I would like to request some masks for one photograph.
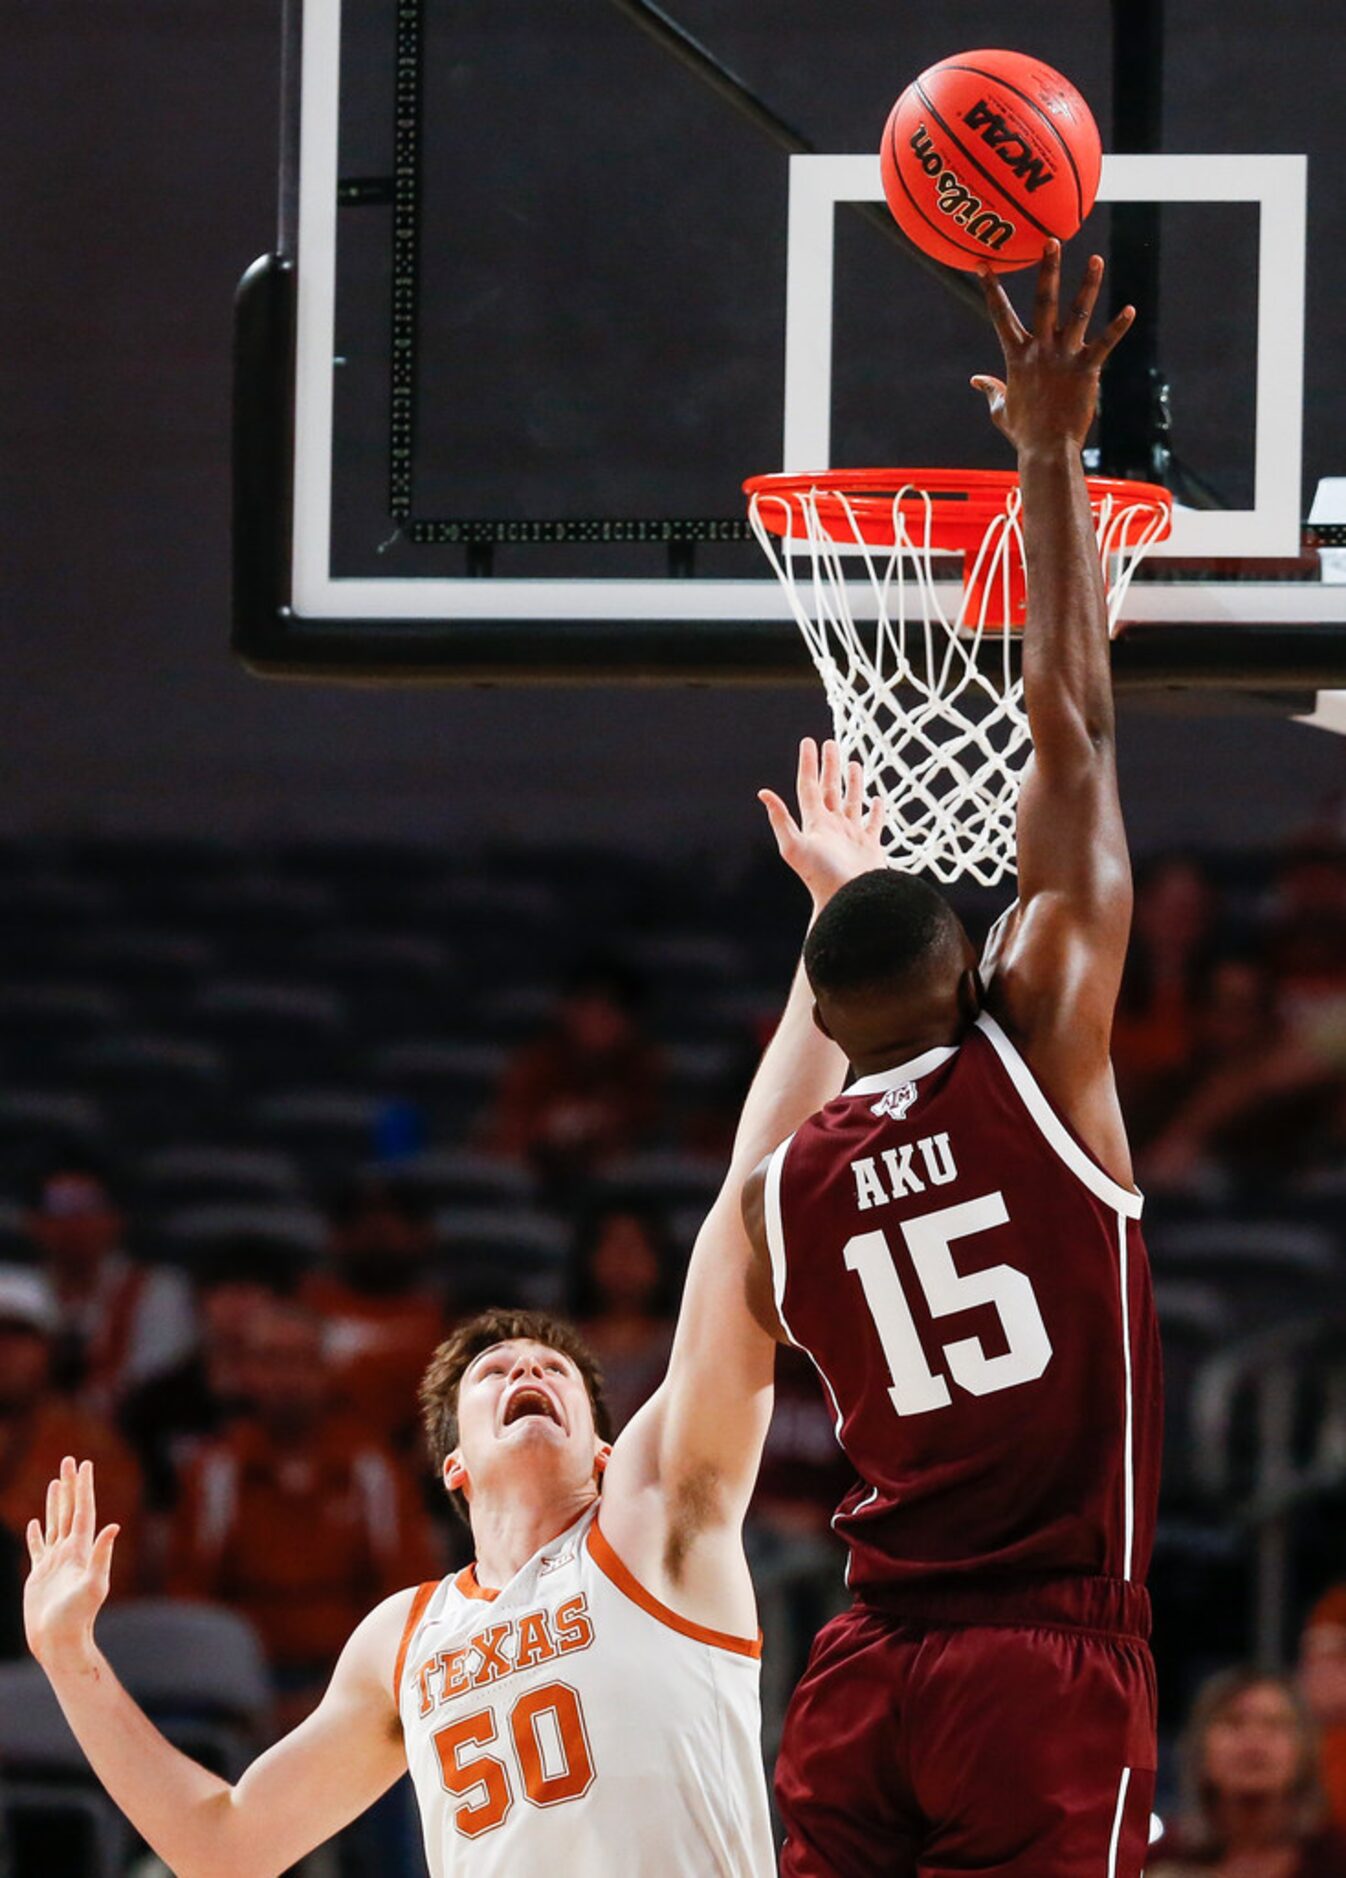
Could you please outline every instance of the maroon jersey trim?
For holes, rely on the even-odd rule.
[[[989,1013],[982,1011],[976,1024],[992,1045],[1029,1114],[1048,1144],[1082,1184],[1107,1206],[1130,1219],[1140,1219],[1143,1209],[1143,1197],[1137,1190],[1124,1187],[1105,1172],[1074,1137],[1057,1114],[1014,1044]]]

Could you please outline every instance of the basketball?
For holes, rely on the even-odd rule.
[[[952,55],[924,71],[899,97],[889,117],[881,146],[882,179],[888,206],[903,232],[927,254],[951,267],[970,271],[986,264],[999,273],[1026,267],[1038,260],[1049,237],[1064,242],[1075,234],[1093,206],[1101,172],[1101,140],[1089,106],[1065,77],[1043,62],[1009,50],[980,50]]]

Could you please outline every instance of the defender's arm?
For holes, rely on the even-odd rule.
[[[602,1523],[618,1554],[675,1608],[715,1628],[740,1632],[755,1624],[751,1586],[742,1559],[739,1529],[752,1491],[771,1412],[776,1330],[769,1279],[743,1224],[739,1192],[760,1158],[838,1091],[845,1067],[841,1054],[813,1023],[811,995],[801,969],[745,1102],[724,1186],[699,1233],[688,1270],[668,1373],[659,1390],[618,1439],[605,1477]],[[881,863],[878,808],[865,812],[858,764],[844,782],[839,753],[829,742],[821,757],[808,739],[801,749],[799,780],[800,826],[771,792],[762,792],[780,849],[809,885],[816,913],[841,883]]]
[[[995,277],[985,276],[986,301],[1006,359],[1006,380],[974,379],[988,395],[992,418],[1017,448],[1029,597],[1022,651],[1025,702],[1033,743],[1018,807],[1019,908],[990,992],[992,1004],[1067,1117],[1110,1172],[1129,1183],[1132,1170],[1109,1068],[1110,1033],[1130,928],[1131,876],[1118,790],[1105,591],[1080,453],[1095,411],[1101,367],[1134,318],[1128,307],[1092,342],[1086,336],[1104,273],[1101,258],[1091,257],[1082,287],[1063,323],[1059,322],[1060,245],[1051,242],[1041,263],[1031,332],[1024,329]]]
[[[32,1567],[25,1591],[25,1617],[30,1647],[46,1672],[68,1722],[102,1785],[139,1833],[179,1878],[274,1878],[363,1812],[406,1770],[406,1757],[391,1688],[392,1668],[414,1591],[400,1592],[370,1613],[347,1643],[318,1709],[295,1730],[268,1750],[232,1786],[171,1746],[121,1685],[94,1641],[93,1624],[106,1593],[116,1527],[96,1532],[93,1466],[68,1459],[49,1490],[46,1523],[31,1522],[27,1536]]]

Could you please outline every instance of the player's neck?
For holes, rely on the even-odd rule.
[[[520,1491],[473,1497],[471,1512],[477,1582],[485,1590],[499,1589],[506,1585],[539,1549],[568,1529],[597,1497],[595,1488],[587,1484],[583,1489],[560,1498],[540,1499],[529,1486]]]
[[[918,1060],[932,1050],[956,1046],[964,1039],[970,1026],[969,1019],[961,1011],[939,1022],[920,1026],[909,1034],[856,1045],[848,1052],[851,1066],[857,1078],[899,1069]]]

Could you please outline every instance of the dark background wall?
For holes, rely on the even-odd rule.
[[[231,293],[240,271],[274,239],[280,0],[10,0],[0,21],[0,199],[4,202],[0,430],[5,542],[0,580],[0,829],[119,828],[381,832],[427,838],[538,825],[560,832],[623,833],[661,845],[747,839],[754,826],[753,788],[788,773],[795,736],[825,728],[820,696],[806,688],[785,692],[370,692],[263,683],[236,670],[228,658],[228,385]],[[1143,845],[1173,837],[1228,842],[1273,837],[1306,821],[1344,780],[1337,740],[1268,719],[1185,718],[1129,707],[1125,723],[1127,804]],[[1318,129],[1335,123],[1334,8],[1254,5],[1214,12],[1173,5],[1172,147],[1299,148],[1294,121],[1254,115],[1257,45],[1298,46],[1292,81]],[[1341,258],[1318,244],[1311,283],[1314,409],[1339,398]],[[781,21],[762,18],[758,45],[775,49],[762,74],[785,109],[805,118],[809,99],[789,72]],[[1241,96],[1210,82],[1217,29],[1244,46]],[[963,5],[954,36],[971,44],[1006,37],[999,9]],[[863,143],[824,112],[817,133],[832,148]],[[1330,225],[1323,162],[1314,170],[1313,226]],[[740,66],[757,57],[751,42],[726,46]],[[922,18],[919,61],[938,22]]]

